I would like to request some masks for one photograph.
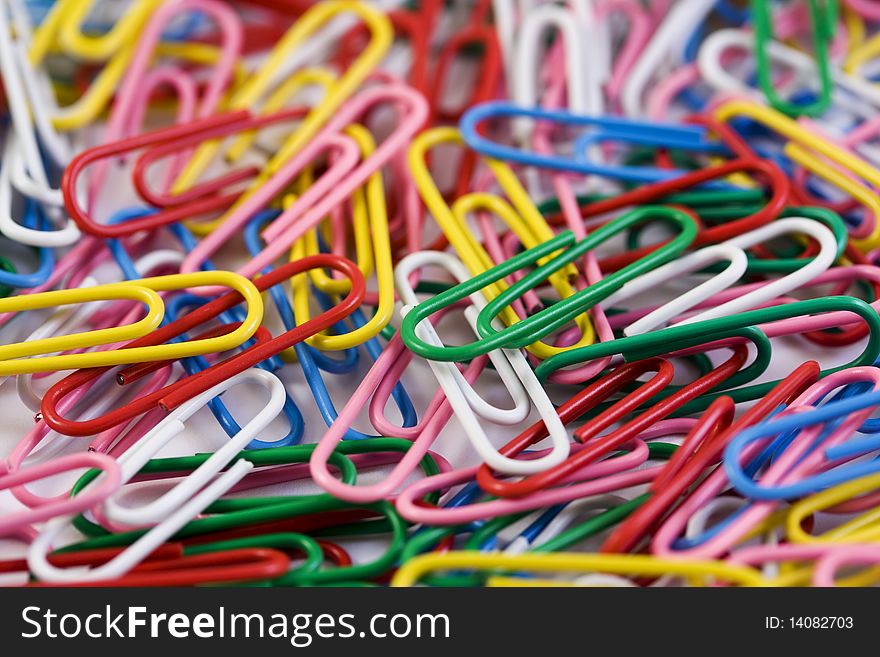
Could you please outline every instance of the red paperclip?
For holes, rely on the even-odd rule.
[[[491,495],[506,497],[519,497],[555,485],[575,474],[585,466],[630,441],[640,433],[665,417],[690,400],[712,389],[738,372],[748,360],[748,348],[744,345],[732,346],[733,354],[729,359],[707,374],[684,386],[609,434],[596,438],[600,432],[640,405],[633,400],[630,395],[608,407],[592,420],[575,431],[575,436],[587,446],[558,465],[544,471],[513,482],[501,480],[484,464],[478,468],[476,479],[481,488]],[[578,395],[579,401],[589,409],[605,398],[616,387],[607,383],[608,379],[616,380],[618,370],[628,366],[624,365],[586,388]],[[511,457],[518,455],[535,441],[531,438],[536,433],[534,425],[499,450],[504,456]],[[538,422],[538,432],[544,423]]]
[[[236,132],[248,131],[301,117],[303,108],[293,108],[264,116],[254,116],[247,110],[224,113],[150,132],[87,149],[72,159],[64,172],[61,185],[66,209],[83,232],[103,238],[117,238],[225,209],[237,200],[241,192],[219,193],[223,188],[253,177],[257,172],[255,167],[234,170],[207,181],[193,185],[186,193],[163,199],[174,207],[118,224],[105,225],[96,221],[81,207],[77,196],[78,178],[89,165],[103,159],[116,157],[138,150],[173,145],[181,140],[197,137],[204,141],[225,137]],[[144,184],[138,186],[139,193],[147,193],[146,202],[153,198]]]
[[[150,561],[142,563],[124,576],[113,579],[58,584],[47,582],[36,582],[29,585],[35,587],[149,587],[194,586],[202,584],[217,584],[269,580],[282,576],[289,570],[290,560],[284,552],[268,548],[244,548],[181,557],[172,559]]]
[[[130,402],[123,407],[89,420],[73,421],[65,419],[58,410],[60,402],[77,387],[100,376],[111,368],[96,368],[76,371],[55,384],[44,395],[41,407],[43,418],[49,427],[65,435],[78,436],[94,435],[157,407],[170,411],[185,401],[209,389],[218,383],[267,359],[346,318],[362,303],[366,290],[365,279],[355,264],[343,257],[332,254],[315,254],[279,267],[255,279],[254,283],[261,292],[292,277],[314,268],[332,268],[351,279],[351,290],[336,306],[300,325],[265,342],[257,344],[210,367]],[[183,317],[121,347],[121,349],[161,344],[188,331],[238,304],[241,298],[236,292],[230,292],[194,310]],[[132,378],[136,378],[150,371],[151,365],[133,369]],[[129,382],[125,369],[118,376],[119,384]]]
[[[627,552],[635,548],[643,537],[655,527],[671,508],[710,467],[718,463],[728,441],[744,429],[763,420],[781,405],[789,402],[817,380],[820,367],[815,361],[808,361],[793,371],[762,399],[732,423],[734,405],[730,397],[720,397],[714,401],[649,488],[650,498],[621,523],[611,534],[601,548],[601,552]]]

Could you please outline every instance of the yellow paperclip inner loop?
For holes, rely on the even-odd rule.
[[[441,144],[464,144],[457,128],[443,127],[425,131],[414,139],[408,153],[408,165],[423,202],[463,262],[474,275],[481,274],[496,264],[468,228],[465,219],[466,212],[483,204],[505,221],[527,247],[542,243],[555,236],[510,168],[498,161],[487,158],[486,162],[513,205],[488,201],[487,195],[466,195],[461,203],[457,202],[450,208],[430,174],[426,159],[427,151]],[[528,350],[540,358],[546,358],[569,349],[594,344],[595,332],[588,315],[584,313],[576,318],[575,322],[582,332],[577,344],[567,347],[558,347],[538,341],[528,346]],[[548,279],[562,299],[567,298],[576,292],[568,280],[577,270],[571,265],[551,275]],[[500,281],[482,290],[490,301],[507,287]],[[521,320],[509,306],[498,316],[509,326]],[[552,255],[538,262],[545,262]]]
[[[378,65],[393,43],[393,29],[387,16],[365,3],[348,0],[337,0],[316,4],[302,15],[272,51],[256,73],[239,89],[230,96],[228,108],[232,110],[249,109],[259,103],[260,97],[274,81],[294,51],[331,19],[341,13],[354,13],[361,19],[371,34],[370,42],[351,66],[330,86],[321,102],[314,107],[287,139],[239,201],[244,200],[314,136],[346,99],[351,96],[374,68]],[[192,186],[214,158],[221,145],[216,140],[201,145],[172,188],[172,192],[180,193]]]
[[[125,73],[133,55],[136,44],[132,43],[118,51],[106,64],[91,83],[85,93],[74,99],[51,117],[53,127],[60,131],[73,131],[95,122],[108,105],[122,77]],[[185,43],[159,43],[156,50],[158,56],[172,56],[191,62],[201,64],[213,64],[219,59],[220,49],[212,44]],[[236,63],[234,75],[237,82],[246,78],[246,72],[240,63]]]
[[[719,120],[728,121],[735,116],[744,116],[762,124],[794,143],[786,146],[789,156],[793,158],[799,157],[805,160],[798,162],[804,166],[810,166],[815,173],[821,177],[829,176],[828,182],[840,185],[846,177],[836,171],[831,173],[832,168],[825,163],[809,162],[803,149],[815,152],[867,182],[873,188],[880,187],[880,171],[861,158],[806,130],[795,121],[776,111],[747,101],[736,100],[726,103],[716,110],[715,115]],[[856,242],[869,247],[880,237],[879,232]],[[855,181],[848,180],[847,185],[859,185]]]
[[[307,344],[322,350],[342,350],[357,346],[374,337],[390,322],[393,313],[395,293],[394,289],[393,268],[384,185],[381,172],[376,170],[367,180],[363,195],[353,194],[353,214],[357,232],[359,216],[362,229],[369,223],[370,235],[361,234],[358,239],[358,245],[368,245],[371,241],[374,253],[372,259],[361,260],[362,252],[358,252],[358,266],[366,278],[371,273],[374,261],[378,291],[378,304],[372,318],[362,326],[348,333],[337,335],[329,335],[323,332],[306,339]],[[292,280],[294,311],[297,323],[302,324],[309,320],[310,316],[307,280],[305,276],[297,276]],[[367,128],[354,124],[345,130],[357,143],[365,158],[370,156],[376,146]],[[346,293],[350,288],[350,281],[337,281],[328,278],[327,282],[339,288],[339,293]],[[308,241],[304,239],[297,250],[298,254],[304,252]],[[311,240],[316,241],[315,233],[311,232]]]
[[[144,336],[159,326],[164,315],[164,304],[162,299],[155,291],[144,286],[121,283],[107,285],[42,292],[38,294],[17,296],[3,299],[0,305],[2,312],[18,312],[100,301],[125,300],[140,302],[146,305],[146,315],[136,322],[128,325],[53,337],[0,346],[0,361],[4,361],[131,340]]]
[[[222,352],[239,346],[252,337],[261,324],[263,316],[263,304],[260,292],[251,281],[233,272],[211,271],[161,276],[72,290],[54,291],[0,299],[0,313],[11,312],[114,298],[133,298],[157,307],[159,312],[158,318],[151,314],[149,324],[138,323],[127,327],[120,327],[12,345],[0,346],[0,376],[105,366],[162,360],[174,360],[191,356]],[[136,325],[138,334],[130,337],[140,337],[158,326],[165,308],[156,292],[219,285],[237,291],[247,304],[247,313],[240,326],[226,335],[177,343],[103,351],[40,357],[31,359],[26,356],[66,349],[83,348],[126,339],[108,331],[129,330]]]
[[[30,55],[33,63],[39,63],[46,56],[53,45],[59,45],[63,51],[84,60],[95,61],[103,61],[109,59],[120,50],[136,42],[138,34],[144,24],[164,0],[136,0],[108,32],[97,36],[87,36],[82,29],[97,0],[58,0],[54,5],[41,25],[35,30],[32,48]]]
[[[786,532],[790,542],[797,543],[824,544],[829,543],[860,543],[877,541],[880,537],[880,507],[871,509],[828,531],[821,535],[815,536],[808,533],[802,527],[803,520],[811,514],[859,496],[877,491],[880,486],[880,472],[844,483],[799,500],[790,507],[786,522]]]
[[[718,561],[700,561],[665,559],[644,555],[629,555],[574,553],[563,553],[502,555],[472,551],[452,551],[441,554],[425,554],[412,558],[401,565],[392,578],[390,586],[403,587],[415,585],[421,577],[433,571],[446,571],[456,569],[498,569],[508,571],[561,572],[592,572],[652,576],[675,575],[702,580],[711,579],[749,586],[769,586],[768,581],[756,570],[750,567],[730,564]]]

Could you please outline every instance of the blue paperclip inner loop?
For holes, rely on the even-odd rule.
[[[318,364],[320,358],[326,365],[349,372],[357,361],[357,349],[353,348],[345,351],[354,355],[348,355],[345,361],[337,361],[326,356],[321,351],[302,342],[293,346],[302,371],[324,421],[329,427],[336,419],[338,414],[320,370],[332,371]],[[403,427],[415,426],[418,420],[414,407],[401,382],[397,382],[392,391],[392,396],[401,414]],[[249,251],[254,255],[262,250],[259,232],[263,225],[275,215],[257,215],[246,225],[244,233],[245,243]],[[286,328],[291,331],[296,325],[296,319],[290,302],[286,297],[283,290],[277,286],[270,291],[271,297]],[[376,360],[382,352],[382,346],[375,337],[364,342],[363,346],[372,361]],[[349,426],[342,437],[347,440],[356,440],[373,437]],[[360,309],[356,309],[350,316],[351,323],[357,328],[365,325],[367,321]],[[314,289],[314,295],[324,311],[333,306],[332,299]],[[349,330],[343,321],[332,326],[334,330],[341,334]]]
[[[0,270],[0,285],[15,289],[36,287],[46,282],[53,272],[55,265],[55,257],[53,249],[49,247],[38,247],[33,249],[37,255],[38,261],[37,268],[31,273],[18,273]],[[46,230],[50,228],[48,220],[39,204],[27,198],[22,224],[24,228]]]
[[[669,123],[663,124],[625,119],[609,116],[591,116],[574,114],[569,112],[520,107],[511,103],[494,101],[476,105],[465,112],[460,121],[460,132],[468,146],[485,156],[524,165],[554,170],[601,176],[634,182],[655,182],[681,176],[679,171],[649,167],[614,166],[582,160],[576,153],[574,157],[552,154],[542,154],[494,142],[480,135],[477,129],[481,122],[501,117],[518,118],[552,121],[565,125],[593,128],[599,139],[604,135],[609,139],[624,137],[633,143],[696,150],[704,150],[715,147],[704,127]]]
[[[741,468],[739,455],[749,443],[777,435],[785,435],[818,424],[827,424],[807,452],[817,449],[837,426],[851,413],[880,404],[880,392],[869,392],[844,399],[832,401],[812,411],[791,415],[750,427],[734,438],[725,448],[724,461],[725,472],[733,485],[742,495],[759,500],[780,500],[801,497],[880,470],[880,460],[875,458],[833,468],[794,483],[772,487],[765,487],[757,483]],[[826,460],[868,453],[876,450],[877,438],[851,440],[825,452]]]
[[[304,434],[304,421],[301,413],[289,394],[286,394],[283,412],[289,423],[290,429],[287,435],[279,440],[267,441],[255,439],[248,444],[248,449],[258,449],[299,444]],[[107,246],[127,280],[134,280],[144,277],[136,268],[135,263],[119,239],[107,239]],[[166,304],[166,312],[162,321],[163,325],[174,321],[180,314],[183,308],[204,305],[209,299],[188,294],[181,294],[173,297]],[[208,403],[208,407],[224,431],[232,438],[242,430],[220,397],[215,397]],[[194,236],[181,224],[172,224],[167,227],[188,253],[197,243]],[[193,375],[209,367],[208,361],[202,355],[181,359],[181,364],[188,375]],[[118,212],[110,219],[110,223],[120,223],[150,214],[154,211],[140,208],[129,208]],[[242,309],[235,307],[217,316],[223,323],[230,323],[241,321],[243,314]],[[274,371],[281,366],[280,358],[274,357],[256,366],[269,371]],[[176,342],[188,339],[185,334],[172,339]],[[212,263],[206,263],[206,269],[213,269]],[[252,340],[243,345],[253,344]]]

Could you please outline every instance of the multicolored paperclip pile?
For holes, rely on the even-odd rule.
[[[0,525],[3,583],[34,586],[333,585],[536,586],[816,586],[876,584],[880,574],[880,364],[880,3],[870,0],[418,0],[130,0],[0,0],[0,56],[5,124],[0,179],[0,404]]]

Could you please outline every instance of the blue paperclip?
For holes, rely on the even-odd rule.
[[[53,249],[49,247],[34,247],[38,260],[37,268],[31,273],[20,273],[0,270],[0,285],[15,289],[36,287],[46,282],[53,272],[55,265],[55,257]],[[32,229],[39,227],[42,231],[50,228],[49,223],[41,207],[31,199],[27,199],[22,226]]]
[[[348,370],[347,363],[357,363],[357,349],[353,348],[345,351],[355,354],[344,361],[335,361],[318,350],[300,341],[294,348],[305,378],[325,423],[329,426],[336,420],[338,414],[320,370],[331,371],[329,368],[319,365],[319,359],[327,365]],[[414,407],[401,382],[397,382],[392,391],[392,396],[402,416],[402,426],[407,427],[415,426],[418,420]],[[244,231],[244,239],[247,248],[254,256],[264,248],[260,238],[260,230],[266,222],[272,219],[274,215],[258,215],[247,224]],[[297,326],[292,306],[281,288],[276,286],[270,290],[270,294],[285,327],[289,330]],[[382,352],[382,346],[375,337],[364,342],[363,347],[374,362]],[[349,426],[342,437],[347,440],[357,440],[373,437]],[[350,319],[356,329],[364,325],[368,322],[359,308],[351,314]],[[314,295],[324,310],[328,309],[333,302],[325,295],[315,290]],[[333,329],[341,333],[349,329],[341,322],[334,325]]]
[[[599,117],[575,114],[568,112],[519,107],[511,103],[495,101],[476,105],[465,112],[460,121],[460,130],[463,138],[469,147],[487,157],[546,169],[601,176],[635,182],[654,182],[680,176],[682,172],[651,167],[612,166],[560,155],[542,154],[495,142],[480,135],[477,128],[481,122],[499,117],[522,118],[551,121],[566,125],[596,128],[599,135],[605,134],[611,139],[625,137],[634,143],[694,150],[706,150],[716,146],[708,137],[708,131],[702,126],[675,124],[662,124],[624,119],[608,116]]]
[[[725,472],[733,485],[741,494],[758,500],[780,500],[801,497],[875,472],[880,471],[880,459],[876,458],[832,469],[791,484],[772,487],[760,486],[740,467],[739,454],[749,443],[776,435],[797,431],[812,425],[835,422],[857,411],[880,405],[880,392],[870,392],[837,401],[830,402],[812,411],[786,416],[748,428],[738,435],[726,446],[723,460]],[[867,454],[880,448],[880,439],[875,436],[863,439],[854,440],[826,449],[825,456],[830,460],[861,454]],[[829,426],[816,440],[810,450],[817,449],[830,432]]]

